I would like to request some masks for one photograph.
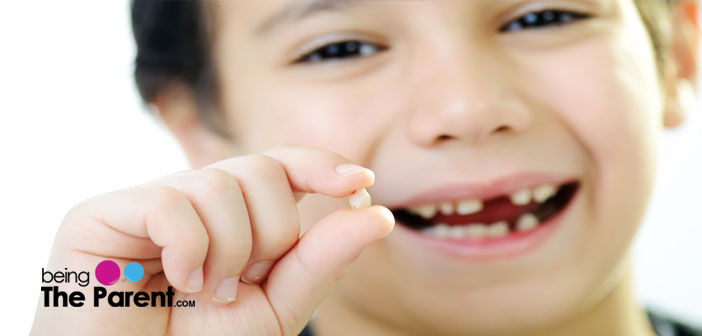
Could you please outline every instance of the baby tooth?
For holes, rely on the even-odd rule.
[[[472,199],[470,200],[465,200],[458,202],[456,209],[456,213],[460,215],[466,215],[479,212],[483,209],[483,201],[476,199]]]
[[[487,236],[490,237],[501,237],[507,235],[509,232],[509,225],[507,221],[499,221],[489,225],[487,228]]]
[[[532,229],[538,225],[538,218],[534,215],[530,213],[526,213],[522,215],[518,218],[517,225],[517,230],[521,232],[526,231]]]
[[[525,205],[531,202],[532,195],[530,190],[526,188],[519,190],[514,193],[510,195],[510,199],[513,204],[521,206],[521,205]]]
[[[444,215],[452,215],[454,212],[454,207],[453,203],[449,202],[443,202],[439,204],[439,211]]]
[[[438,223],[440,224],[435,225],[433,232],[433,236],[440,238],[446,238],[449,234],[450,230],[451,230],[448,225],[443,223]]]
[[[473,238],[481,238],[486,236],[487,232],[487,226],[483,224],[470,224],[462,229],[465,236]]]
[[[425,204],[427,205],[423,205],[409,209],[413,212],[418,214],[422,217],[426,219],[430,219],[430,218],[434,217],[437,212],[437,206],[432,204]]]
[[[348,200],[352,208],[355,209],[368,208],[371,204],[371,196],[364,187],[355,191],[355,193],[349,196]]]
[[[556,187],[552,185],[548,184],[545,184],[534,189],[533,192],[533,197],[536,202],[541,203],[542,203],[556,193]]]
[[[448,232],[447,236],[453,238],[460,238],[464,237],[464,228],[461,226],[450,226],[452,227],[448,227]]]

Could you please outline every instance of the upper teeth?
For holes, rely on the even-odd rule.
[[[447,201],[436,204],[426,204],[410,208],[410,212],[417,214],[426,219],[432,218],[439,212],[444,215],[453,215],[454,213],[460,215],[467,215],[479,212],[483,209],[483,201],[479,199],[467,199],[454,202]],[[513,205],[522,206],[526,205],[534,201],[538,203],[542,203],[554,195],[557,190],[556,186],[549,184],[545,184],[532,189],[524,188],[517,191],[508,196]]]
[[[525,188],[520,190],[519,190],[510,195],[510,199],[513,204],[518,205],[525,205],[530,203],[532,198],[532,193],[530,189]]]
[[[533,190],[533,197],[536,202],[541,203],[551,197],[555,194],[557,190],[555,186],[549,184],[545,184],[538,187]]]
[[[410,209],[414,212],[426,219],[429,219],[435,216],[437,209],[436,205],[430,204],[427,204],[420,206]]]
[[[454,204],[450,202],[443,202],[439,204],[439,208],[440,212],[444,215],[450,215],[454,213],[454,208],[455,210]]]
[[[456,213],[460,215],[466,215],[478,212],[482,210],[483,206],[483,202],[478,199],[470,199],[468,200],[464,200],[457,203],[456,209]]]

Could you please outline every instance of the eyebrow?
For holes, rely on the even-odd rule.
[[[263,35],[284,25],[300,21],[305,18],[322,12],[340,10],[347,8],[357,2],[353,0],[307,0],[305,1],[297,1],[284,7],[280,10],[276,12],[263,22],[256,30],[256,35]]]

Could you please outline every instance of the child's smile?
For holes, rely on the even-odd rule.
[[[580,307],[592,306],[594,293],[612,289],[610,278],[620,277],[622,259],[639,223],[650,191],[655,164],[655,140],[662,128],[662,98],[651,45],[632,1],[440,1],[396,2],[345,2],[308,15],[293,24],[285,21],[258,39],[246,22],[264,18],[293,2],[271,2],[251,7],[225,2],[217,5],[230,17],[218,27],[216,57],[220,61],[223,107],[241,152],[257,152],[280,142],[323,148],[344,155],[376,172],[376,184],[369,189],[374,202],[391,209],[399,223],[392,234],[367,249],[330,302],[390,320],[447,320],[446,330],[461,329],[464,323],[480,331],[509,309],[518,320],[563,319]],[[335,209],[346,206],[347,202],[307,196],[299,205],[304,230]],[[427,302],[435,300],[443,302],[427,311]],[[453,316],[460,308],[468,314],[464,317]]]
[[[563,216],[578,190],[579,182],[571,180],[563,181],[552,180],[535,184],[529,182],[535,178],[520,177],[481,185],[453,185],[421,194],[408,201],[406,205],[391,208],[399,224],[423,235],[438,239],[448,246],[454,246],[457,253],[467,257],[491,258],[525,252],[534,247],[541,239],[536,239],[551,231],[551,227],[559,224],[559,218]]]
[[[199,52],[188,61],[174,60],[153,70],[150,50],[164,44],[138,32],[137,81],[142,94],[153,104],[196,168],[82,202],[68,214],[57,237],[55,258],[114,256],[124,262],[136,256],[153,264],[145,279],[150,286],[171,283],[181,296],[203,296],[207,305],[197,310],[149,310],[144,315],[120,314],[124,324],[137,320],[155,330],[286,335],[298,332],[316,311],[313,323],[322,335],[642,335],[651,331],[629,290],[628,253],[647,206],[654,183],[660,133],[683,120],[674,92],[680,83],[691,79],[696,70],[681,40],[668,41],[665,27],[651,24],[653,0],[468,0],[402,1],[304,0],[183,2],[172,18],[193,30],[182,40],[197,43],[164,47],[167,61],[175,54]],[[171,31],[135,15],[142,28],[166,34]],[[159,7],[160,2],[140,2],[144,13]],[[49,321],[57,311],[43,311]],[[202,9],[201,18],[187,10]],[[165,75],[169,67],[183,68]],[[93,235],[101,239],[75,239]]]

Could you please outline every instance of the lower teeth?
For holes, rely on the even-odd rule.
[[[530,230],[538,226],[539,221],[537,217],[534,215],[530,213],[525,213],[517,220],[516,227],[519,232],[522,232]]]
[[[422,229],[421,232],[428,235],[439,238],[472,238],[476,239],[481,238],[497,238],[505,236],[511,232],[508,221],[499,221],[489,225],[478,223],[473,223],[465,225],[449,225],[442,223],[437,224],[433,226]],[[516,224],[516,231],[523,232],[532,230],[538,226],[539,222],[536,216],[530,213],[524,213],[519,219]]]
[[[509,223],[503,220],[489,224],[481,223],[472,223],[464,225],[447,224],[440,222],[434,225],[435,215],[442,210],[435,206],[417,208],[419,214],[410,212],[405,210],[393,211],[397,219],[413,229],[418,230],[427,235],[440,238],[471,238],[475,239],[488,238],[499,238],[515,232],[526,232],[536,229],[540,223],[547,221],[566,206],[576,192],[579,186],[579,182],[573,182],[564,185],[557,190],[555,195],[545,200],[536,208],[530,208],[515,220],[511,218]],[[442,212],[451,210],[446,205]]]

